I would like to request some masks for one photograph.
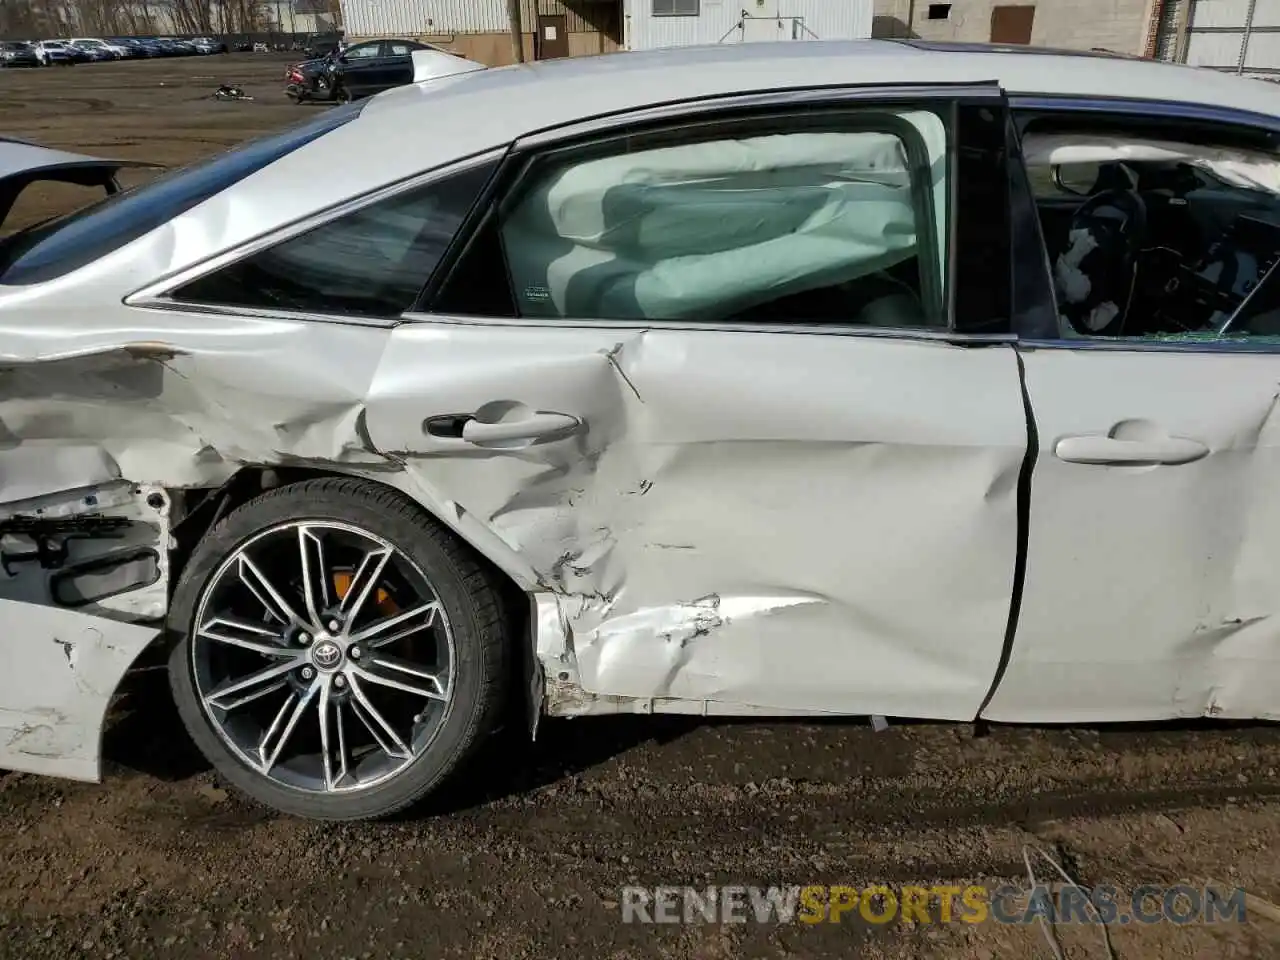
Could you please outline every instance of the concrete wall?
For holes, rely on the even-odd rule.
[[[1036,9],[1031,40],[1034,45],[1067,49],[1101,48],[1132,55],[1143,55],[1152,18],[1153,0],[1014,0],[1015,5],[1034,5]],[[998,4],[995,0],[954,0],[947,19],[929,20],[929,0],[876,0],[875,35],[880,36],[913,36],[930,40],[958,42],[990,42],[991,9]]]

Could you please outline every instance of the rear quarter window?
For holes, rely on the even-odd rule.
[[[364,105],[360,102],[331,110],[302,125],[252,141],[197,164],[167,173],[140,187],[110,197],[67,216],[12,235],[0,243],[0,285],[21,286],[53,280],[122,247],[281,158],[356,118]]]
[[[182,303],[393,319],[412,308],[495,169],[494,161],[487,161],[363,206],[194,280],[172,292],[172,298]]]

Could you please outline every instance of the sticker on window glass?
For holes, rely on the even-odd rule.
[[[550,302],[551,296],[548,288],[541,286],[530,286],[525,288],[524,293],[524,297],[526,301],[542,303]]]
[[[557,39],[557,31],[555,26],[548,25],[544,27],[544,36],[546,40],[553,41]]]

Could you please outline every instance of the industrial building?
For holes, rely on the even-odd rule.
[[[871,37],[875,0],[520,0],[520,29],[525,59],[539,59],[678,45],[781,40],[850,39]],[[492,64],[512,62],[514,50],[507,0],[342,0],[344,27],[349,41],[381,36],[406,36],[441,44],[464,55]]]
[[[989,0],[956,0],[950,3],[935,3],[924,0],[877,0],[875,31],[876,36],[916,37],[937,41],[1025,44],[1071,49],[1104,50],[1237,72],[1280,76],[1280,0],[1042,0],[1038,3],[1003,4]]]
[[[954,42],[990,42],[1107,51],[1280,78],[1280,0],[1041,0],[1037,3],[1000,3],[993,0],[956,0],[947,4],[916,0],[519,0],[519,28],[524,59],[541,59],[690,44],[892,37]],[[462,54],[495,65],[515,59],[509,0],[341,0],[345,32],[350,40],[382,36],[414,37],[443,45]]]

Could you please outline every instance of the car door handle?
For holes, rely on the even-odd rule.
[[[484,443],[514,440],[525,440],[544,439],[552,436],[572,433],[581,424],[578,418],[565,414],[553,412],[536,412],[529,416],[516,420],[490,423],[472,419],[466,421],[462,428],[461,439],[471,443]]]
[[[582,423],[579,418],[564,413],[537,411],[515,419],[492,422],[483,421],[470,414],[448,415],[429,418],[424,424],[425,432],[431,436],[443,439],[451,439],[479,445],[526,440],[544,440],[572,434],[580,428]]]
[[[1061,460],[1074,463],[1103,465],[1112,464],[1155,464],[1178,465],[1199,460],[1209,453],[1208,447],[1199,441],[1187,438],[1169,437],[1147,440],[1125,440],[1102,435],[1068,437],[1060,439],[1055,446],[1055,455]]]

